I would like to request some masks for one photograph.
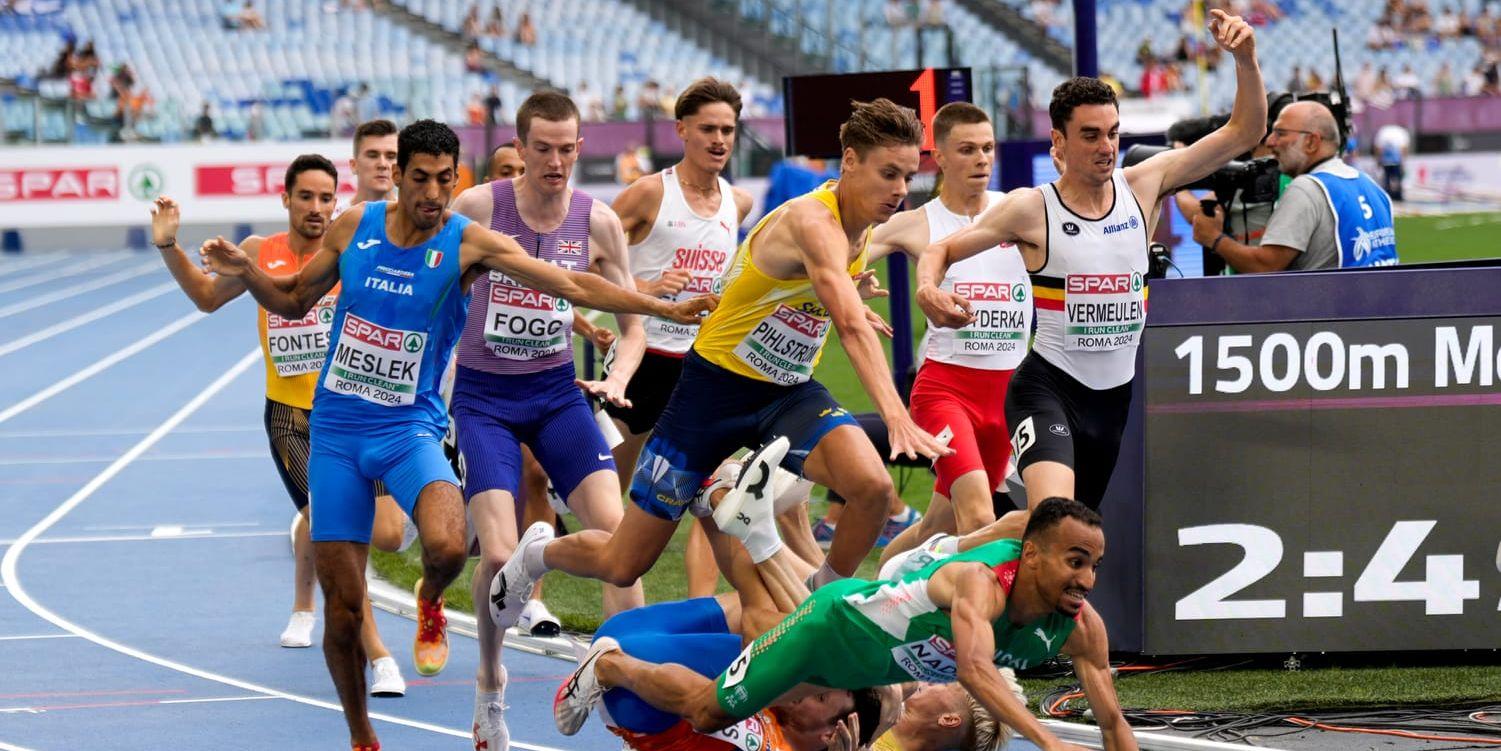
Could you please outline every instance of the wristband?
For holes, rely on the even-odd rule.
[[[1222,232],[1210,246],[1210,251],[1214,253],[1218,254],[1218,246],[1221,241],[1230,238],[1228,234]]]
[[[166,242],[161,244],[153,243],[154,246],[161,250],[168,249],[177,246],[177,241],[175,237]]]

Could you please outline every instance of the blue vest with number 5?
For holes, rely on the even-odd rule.
[[[1333,212],[1336,222],[1335,231],[1340,248],[1340,268],[1388,266],[1398,264],[1398,258],[1390,198],[1372,179],[1362,172],[1353,177],[1343,177],[1327,172],[1310,173],[1322,188]]]

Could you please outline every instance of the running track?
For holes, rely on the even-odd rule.
[[[263,367],[256,347],[253,303],[245,296],[211,316],[199,315],[178,291],[154,252],[101,251],[0,256],[0,589],[0,751],[104,748],[347,749],[345,726],[319,649],[281,649],[276,641],[291,606],[290,506],[271,465],[262,429]],[[449,668],[435,679],[421,679],[411,667],[412,621],[376,610],[381,633],[403,668],[410,688],[404,699],[370,699],[377,730],[386,749],[468,749],[477,648],[471,639],[455,635]],[[574,739],[558,735],[551,722],[550,696],[572,663],[508,650],[508,719],[516,749],[617,749],[620,743],[593,721]]]

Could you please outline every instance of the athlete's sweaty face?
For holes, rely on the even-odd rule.
[[[830,690],[774,707],[784,733],[793,747],[820,747],[827,744],[836,731],[837,723],[855,710],[854,696],[848,690]]]
[[[320,169],[308,169],[297,174],[290,192],[284,192],[282,197],[284,206],[288,211],[289,228],[306,239],[321,238],[329,226],[336,203],[336,185],[333,177]]]
[[[513,148],[499,148],[494,153],[489,164],[486,181],[514,178],[525,173],[525,165],[517,149]]]
[[[708,172],[715,173],[723,171],[734,148],[737,120],[734,109],[724,102],[713,102],[701,106],[696,113],[687,116],[677,122],[676,128],[678,136],[683,140],[685,157],[697,167]]]
[[[397,134],[380,136],[368,136],[362,139],[356,145],[356,150],[352,165],[359,188],[383,195],[391,190],[394,185],[393,175],[397,162]]]
[[[898,211],[909,191],[911,181],[919,167],[919,149],[916,145],[871,146],[863,158],[859,157],[852,148],[844,151],[840,181],[851,183],[849,194],[860,203],[859,209],[877,223],[885,222]]]
[[[450,202],[457,180],[457,163],[452,155],[440,155],[415,153],[409,158],[405,171],[398,167],[395,173],[400,191],[397,203],[419,230],[433,229],[441,222],[444,209]]]
[[[577,120],[572,118],[561,121],[554,121],[532,116],[526,142],[516,139],[515,143],[522,157],[526,179],[544,193],[553,194],[565,191],[582,144]]]
[[[1065,125],[1066,133],[1061,133],[1056,129],[1052,131],[1053,146],[1064,165],[1064,174],[1076,174],[1101,183],[1109,180],[1116,166],[1119,147],[1119,112],[1114,104],[1087,104],[1076,106]]]
[[[943,173],[945,185],[966,185],[974,190],[983,190],[988,186],[994,161],[995,141],[992,125],[988,123],[961,124],[954,126],[937,146],[935,160]]]
[[[1097,570],[1104,555],[1105,539],[1101,528],[1089,525],[1074,518],[1064,518],[1059,524],[1041,535],[1042,539],[1036,542],[1038,554],[1036,564],[1037,585],[1046,602],[1053,604],[1058,612],[1069,617],[1075,616],[1082,607],[1085,599],[1094,586]]]

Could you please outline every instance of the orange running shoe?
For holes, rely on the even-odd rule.
[[[449,653],[449,646],[446,634],[446,617],[443,611],[443,601],[441,597],[435,602],[430,602],[423,599],[420,593],[423,582],[420,578],[413,589],[416,596],[418,628],[413,646],[414,665],[418,673],[425,676],[433,676],[441,672],[446,665]]]

